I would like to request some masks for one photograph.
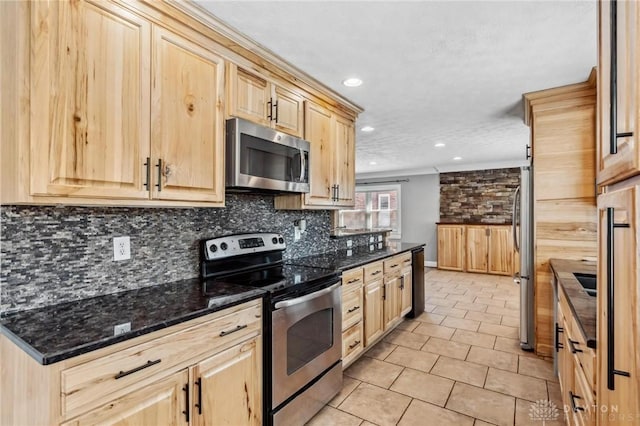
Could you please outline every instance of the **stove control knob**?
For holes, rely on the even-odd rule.
[[[284,239],[283,237],[279,237],[278,241],[280,244],[284,244]]]
[[[220,245],[221,250],[226,250],[228,247],[227,243],[223,242]]]
[[[278,242],[278,238],[277,237],[273,237],[272,239],[272,243],[275,244],[279,243]]]
[[[214,253],[216,252],[218,248],[217,247],[215,244],[211,244],[209,247],[209,250]]]

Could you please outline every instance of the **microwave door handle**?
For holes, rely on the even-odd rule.
[[[289,300],[280,301],[275,304],[275,309],[284,308],[299,304],[304,303],[316,298],[324,295],[330,293],[342,285],[340,281],[335,284],[327,288],[317,291],[313,293],[296,298]]]
[[[301,149],[300,150],[300,159],[301,165],[300,178],[299,182],[304,182],[306,177],[306,164],[305,151]]]

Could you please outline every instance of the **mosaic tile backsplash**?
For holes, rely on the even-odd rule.
[[[248,232],[280,232],[286,238],[287,246],[284,256],[288,259],[344,248],[347,240],[330,238],[330,211],[276,211],[273,206],[273,196],[263,195],[227,194],[225,208],[194,208],[186,209],[44,206],[0,206],[0,313],[4,314],[63,302],[195,277],[199,275],[199,240],[217,236]],[[131,243],[131,260],[113,262],[113,237],[129,235]],[[294,220],[303,218],[307,221],[306,231],[298,242],[294,242]],[[355,245],[366,245],[368,235],[351,237]]]

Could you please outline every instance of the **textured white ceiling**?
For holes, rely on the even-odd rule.
[[[315,78],[365,108],[358,121],[356,167],[358,177],[384,176],[517,165],[522,163],[529,133],[522,120],[521,95],[526,92],[585,81],[596,62],[596,1],[439,1],[349,1],[200,1],[199,2],[213,14]],[[350,76],[359,76],[365,83],[357,88],[347,88],[340,83]],[[376,127],[373,133],[363,133],[358,129],[366,125]],[[433,147],[440,142],[447,144],[443,149]]]

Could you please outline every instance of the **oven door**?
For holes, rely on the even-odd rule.
[[[273,349],[272,366],[272,405],[274,409],[299,390],[341,359],[342,344],[341,323],[341,292],[340,281],[329,287],[294,299],[277,302],[272,313],[272,345]]]

